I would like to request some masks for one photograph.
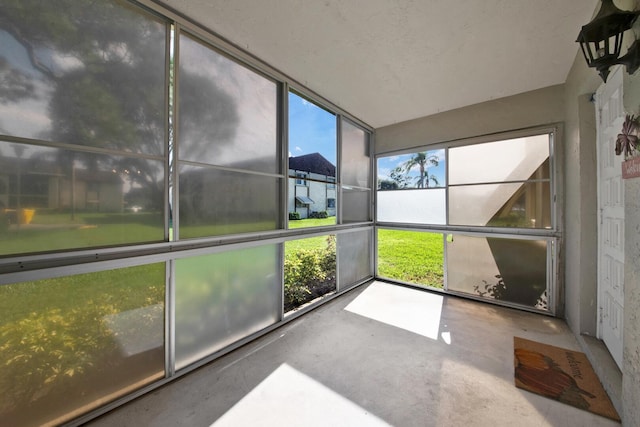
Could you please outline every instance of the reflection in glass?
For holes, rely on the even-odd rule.
[[[288,198],[289,228],[300,228],[314,226],[331,225],[336,223],[337,206],[336,177],[337,144],[336,139],[336,119],[335,115],[294,93],[289,91],[289,121]]]
[[[164,237],[163,205],[164,201],[164,168],[163,161],[75,151],[58,148],[4,142],[0,141],[0,254],[11,254],[158,241],[162,241]]]
[[[418,224],[446,224],[446,194],[444,189],[417,189],[414,190],[377,191],[377,220],[381,222],[413,223]]]
[[[164,120],[165,76],[165,25],[149,15],[122,2],[109,1],[89,2],[66,2],[63,8],[58,2],[24,1],[0,1],[0,47],[0,79],[3,83],[3,89],[0,93],[0,133],[23,137],[162,156],[164,152],[165,130]]]
[[[368,189],[355,188],[346,186],[342,186],[342,223],[366,222],[371,220],[370,215],[371,191]]]
[[[286,313],[336,290],[336,235],[325,236],[289,241],[285,242],[284,283],[284,312]]]
[[[339,234],[337,238],[339,262],[339,290],[343,290],[348,288],[356,283],[372,276],[373,274],[371,263],[372,234],[371,230],[366,230]]]
[[[180,39],[180,50],[179,73],[180,83],[178,95],[179,115],[179,159],[235,168],[278,174],[276,126],[277,122],[277,84],[242,66],[192,38],[182,35]]]
[[[439,233],[383,229],[378,229],[378,276],[408,283],[443,289],[444,285],[444,243],[443,235]]]
[[[176,307],[176,368],[180,369],[278,321],[280,316],[281,290],[279,270],[279,248],[277,244],[177,260],[175,285]]]
[[[548,242],[544,240],[521,240],[501,238],[484,238],[454,235],[447,240],[447,281],[448,289],[497,300],[548,310],[547,277],[547,252]]]
[[[280,179],[258,175],[192,166],[181,166],[179,172],[179,239],[278,229],[279,185]]]
[[[551,228],[551,209],[550,186],[548,182],[521,183],[495,184],[450,187],[449,192],[450,211],[449,215],[450,225],[466,225],[529,228]]]
[[[342,183],[367,188],[371,187],[370,180],[370,163],[369,142],[368,133],[343,119],[341,122],[342,142],[341,170],[342,176]]]
[[[507,181],[521,181],[531,179],[538,169],[536,179],[549,179],[549,168],[542,165],[549,160],[549,134],[535,136],[459,147],[449,149],[449,160],[450,164],[449,179],[451,185],[483,183],[491,183]]]
[[[95,408],[163,377],[164,373],[164,331],[165,265],[162,263],[0,286],[0,402],[0,418],[6,426],[23,426],[56,425],[79,415]]]

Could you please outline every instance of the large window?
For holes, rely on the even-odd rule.
[[[10,425],[28,426],[86,422],[101,405],[121,403],[141,388],[150,389],[209,360],[373,276],[373,241],[370,130],[326,100],[320,101],[274,69],[156,3],[119,0],[44,2],[37,0],[0,1],[0,309],[0,419]]]
[[[159,241],[164,240],[165,124],[165,51],[166,25],[151,15],[111,2],[71,2],[61,7],[56,2],[4,2],[0,7],[0,44],[2,48],[0,55],[0,135],[0,182],[0,255]]]
[[[553,132],[475,144],[454,143],[441,148],[378,157],[377,221],[385,226],[378,229],[378,275],[401,282],[421,285],[546,311],[555,310],[551,304],[553,284],[552,278],[554,245],[557,231],[554,224],[553,173],[551,169],[551,152]]]

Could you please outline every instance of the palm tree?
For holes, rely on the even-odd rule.
[[[405,162],[402,166],[406,175],[408,175],[412,169],[418,166],[419,170],[419,175],[416,179],[416,188],[429,188],[429,181],[432,181],[435,186],[439,185],[438,179],[433,175],[429,175],[428,170],[428,166],[438,166],[439,162],[439,156],[432,154],[428,154],[428,152],[420,152],[414,154],[410,159]]]

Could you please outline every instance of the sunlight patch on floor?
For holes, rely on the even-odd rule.
[[[254,388],[210,427],[237,426],[319,426],[347,426],[380,427],[389,425],[374,415],[320,383],[286,364],[282,364],[270,375]]]
[[[443,296],[419,290],[378,282],[374,282],[347,306],[345,310],[383,323],[409,331],[434,340],[438,340],[443,302]]]

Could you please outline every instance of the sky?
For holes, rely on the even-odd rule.
[[[336,116],[290,91],[289,96],[289,157],[295,157],[318,152],[335,165],[336,161]],[[413,154],[404,154],[395,156],[384,157],[378,158],[378,179],[389,179],[389,174],[395,167],[404,164]],[[435,176],[440,186],[444,186],[446,182],[445,165],[445,151],[441,149],[428,151],[428,156],[435,155],[439,160],[439,165],[428,167],[428,173]],[[410,176],[416,177],[420,174],[417,167],[410,171]],[[432,187],[433,182],[429,182]]]
[[[299,96],[290,92],[289,95],[289,157],[295,157],[318,152],[335,166],[336,164],[336,116]]]
[[[390,180],[389,176],[392,170],[398,166],[404,165],[413,155],[412,152],[408,154],[397,155],[385,157],[380,157],[377,159],[378,179],[385,180]],[[427,171],[430,176],[434,175],[439,183],[438,187],[442,187],[446,184],[445,161],[445,152],[443,148],[439,150],[435,150],[427,151],[427,157],[436,156],[438,159],[438,166],[428,166]],[[414,178],[412,181],[415,183],[415,177],[419,176],[419,169],[416,165],[410,172],[410,176]],[[433,181],[428,184],[433,187]]]

